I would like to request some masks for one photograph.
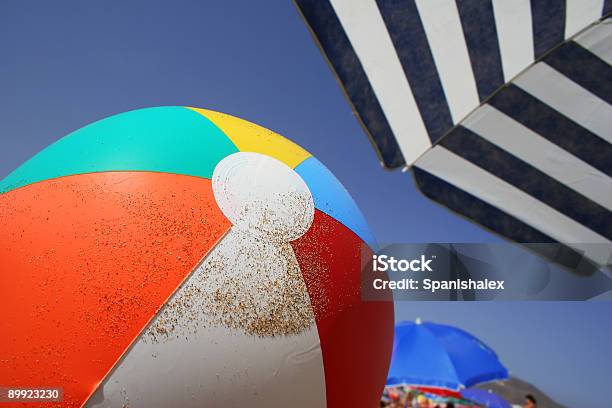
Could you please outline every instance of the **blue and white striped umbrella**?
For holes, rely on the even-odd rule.
[[[411,167],[419,189],[427,196],[458,213],[511,240],[526,243],[559,242],[560,251],[546,256],[579,272],[587,273],[610,264],[612,249],[612,47],[612,0],[295,0],[335,72],[364,127],[376,147],[383,165],[389,168]]]

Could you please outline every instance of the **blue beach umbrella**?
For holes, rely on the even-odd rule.
[[[418,318],[416,322],[408,321],[400,323],[396,325],[391,365],[387,380],[387,386],[406,384],[422,386],[438,387],[456,390],[469,387],[484,382],[508,379],[508,370],[502,365],[494,351],[474,336],[460,329],[450,326],[428,322],[421,322]]]
[[[488,408],[511,408],[511,405],[504,399],[498,395],[490,391],[474,388],[470,388],[461,391],[461,396],[466,399]]]

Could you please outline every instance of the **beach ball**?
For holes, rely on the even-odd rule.
[[[185,107],[158,107],[127,112],[94,123],[72,133],[38,153],[0,182],[0,334],[0,385],[7,387],[62,387],[64,400],[47,406],[90,407],[367,407],[377,406],[386,378],[393,337],[393,303],[363,301],[360,285],[362,258],[377,245],[362,215],[345,189],[323,164],[302,148],[272,131],[238,118],[208,110]]]

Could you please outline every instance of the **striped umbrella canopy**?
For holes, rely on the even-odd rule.
[[[93,123],[57,141],[20,166],[0,183],[0,306],[5,312],[0,320],[0,384],[11,387],[44,386],[63,387],[65,407],[176,406],[273,406],[334,407],[344,403],[376,405],[384,384],[392,345],[393,309],[392,302],[363,302],[360,295],[361,255],[369,255],[376,243],[362,215],[349,194],[325,166],[305,150],[276,133],[238,118],[208,110],[185,107],[158,107],[127,112]]]
[[[419,189],[428,197],[505,238],[521,243],[556,243],[558,250],[546,252],[545,256],[579,273],[588,274],[610,263],[612,251],[612,106],[612,21],[607,17],[612,10],[612,2],[605,0],[521,0],[517,1],[495,0],[295,0],[299,8],[335,72],[385,167],[411,169]]]

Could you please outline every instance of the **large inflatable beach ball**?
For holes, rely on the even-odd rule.
[[[387,375],[393,335],[393,305],[388,302],[363,302],[360,293],[362,250],[373,247],[374,240],[358,208],[342,185],[314,156],[278,134],[238,118],[211,111],[184,107],[162,107],[127,112],[86,126],[43,150],[0,182],[0,334],[0,387],[63,387],[63,402],[46,406],[86,407],[376,407]]]

